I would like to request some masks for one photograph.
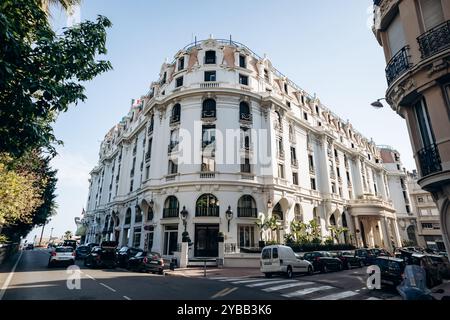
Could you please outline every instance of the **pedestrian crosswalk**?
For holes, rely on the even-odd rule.
[[[208,279],[228,283],[237,286],[243,286],[269,293],[277,294],[284,298],[289,299],[322,300],[382,300],[375,297],[371,297],[359,290],[346,290],[332,285],[321,283],[300,279],[288,279],[280,277],[278,278],[275,277],[271,279],[259,277],[211,277]]]

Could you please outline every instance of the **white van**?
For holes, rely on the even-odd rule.
[[[265,274],[265,276],[269,278],[274,274],[285,274],[288,278],[292,278],[295,273],[304,273],[313,274],[314,270],[313,265],[308,261],[296,255],[291,247],[280,245],[271,245],[263,248],[261,255],[260,266],[261,272]]]

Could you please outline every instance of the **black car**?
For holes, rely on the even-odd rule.
[[[138,252],[135,256],[130,258],[128,262],[128,266],[130,270],[149,272],[155,273],[156,272],[160,274],[164,274],[164,261],[159,253],[153,252]]]
[[[144,251],[141,249],[124,246],[118,251],[117,256],[117,263],[119,267],[127,268],[129,259],[133,257],[137,254]]]
[[[389,285],[395,287],[399,285],[403,280],[402,274],[403,274],[406,264],[404,260],[396,258],[383,256],[379,256],[374,260],[374,264],[380,268],[381,276],[381,284]]]
[[[71,247],[75,250],[77,247],[77,241],[75,240],[64,240],[63,245],[64,246]]]
[[[337,251],[335,252],[331,252],[331,254],[335,257],[339,258],[341,260],[344,269],[350,269],[353,267],[364,267],[365,265],[364,260],[360,257],[356,256],[354,251]]]
[[[323,273],[326,273],[331,270],[339,271],[343,269],[343,265],[340,259],[332,256],[329,252],[321,251],[317,251],[313,252],[308,252],[303,255],[303,259],[310,261],[313,265],[314,270],[319,270]]]
[[[433,288],[433,287],[442,283],[442,279],[441,270],[438,264],[434,263],[429,256],[422,254],[417,253],[413,253],[412,255],[406,258],[407,263],[420,266],[425,269],[426,273],[427,288]]]
[[[386,250],[385,249],[375,248],[373,249],[368,249],[369,253],[376,257],[383,256],[392,257],[392,254]]]
[[[365,265],[371,265],[375,263],[376,257],[369,249],[361,248],[359,249],[355,249],[355,256],[359,257],[363,260]]]
[[[86,267],[97,268],[103,267],[112,268],[116,267],[116,256],[115,249],[100,247],[94,247],[84,260],[84,264]]]
[[[82,246],[78,246],[75,251],[75,255],[76,259],[82,259],[86,258],[89,253],[90,253],[91,249],[89,246],[85,245],[80,245]]]

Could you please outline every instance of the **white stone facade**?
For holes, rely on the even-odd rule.
[[[160,252],[166,257],[177,256],[185,226],[180,213],[184,207],[187,212],[186,229],[193,243],[189,251],[189,257],[218,257],[216,236],[219,231],[224,234],[225,252],[234,252],[259,245],[260,231],[255,223],[260,217],[278,216],[281,231],[262,230],[262,239],[283,241],[292,220],[319,221],[323,238],[329,234],[329,225],[334,224],[350,228],[340,241],[360,246],[392,248],[401,244],[396,215],[396,204],[391,201],[391,195],[401,191],[398,185],[389,183],[391,172],[383,165],[379,148],[321,104],[318,98],[309,95],[273,68],[269,60],[258,56],[241,44],[224,40],[207,39],[188,46],[176,54],[173,63],[163,63],[158,81],[152,83],[150,92],[134,103],[127,116],[109,131],[101,145],[99,164],[92,170],[86,216],[89,226],[85,242],[98,242],[104,239],[116,239],[120,245],[138,246]],[[231,219],[226,219],[228,206],[233,213]]]

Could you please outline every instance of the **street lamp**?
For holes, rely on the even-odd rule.
[[[384,106],[381,102],[381,100],[386,100],[385,98],[381,98],[379,99],[378,99],[375,101],[371,103],[371,107],[372,106],[375,108],[383,108]]]
[[[186,232],[187,220],[188,212],[185,207],[186,206],[183,206],[183,210],[180,212],[182,221],[183,221],[184,227],[184,232]]]
[[[226,212],[225,211],[226,217],[226,218],[228,221],[228,232],[230,232],[230,222],[233,217],[233,213],[231,209],[231,206],[228,206],[228,208]]]

